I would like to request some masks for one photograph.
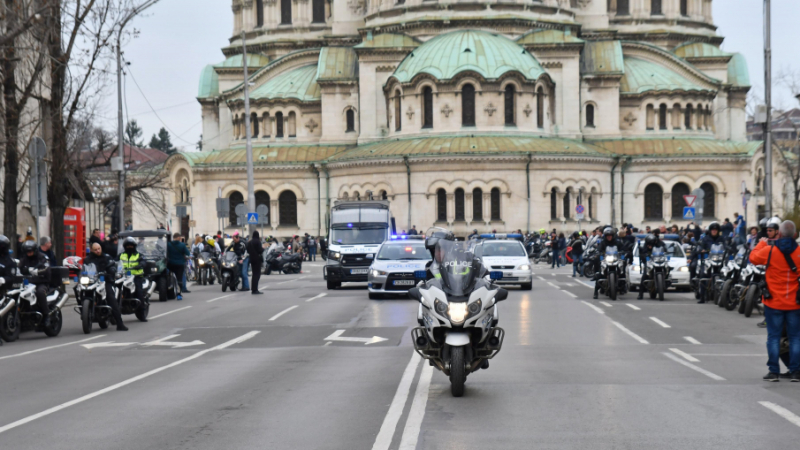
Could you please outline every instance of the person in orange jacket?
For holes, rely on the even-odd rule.
[[[780,237],[769,246],[767,238],[762,238],[750,255],[750,262],[756,265],[768,265],[765,276],[770,297],[765,296],[763,301],[768,333],[767,343],[769,372],[763,380],[777,382],[780,377],[779,355],[780,349],[780,342],[785,324],[790,348],[788,368],[792,382],[800,382],[800,304],[797,295],[800,284],[800,247],[795,240],[796,226],[792,221],[784,221],[779,227]]]

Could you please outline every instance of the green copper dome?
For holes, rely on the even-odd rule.
[[[448,33],[432,38],[406,56],[393,75],[400,83],[408,82],[418,74],[425,73],[433,76],[439,80],[448,80],[465,71],[473,71],[488,79],[496,79],[508,72],[519,72],[527,79],[534,80],[546,73],[537,60],[519,45],[507,38],[482,31],[468,30]]]
[[[254,90],[250,94],[251,99],[266,99],[293,98],[302,101],[319,101],[321,98],[320,88],[316,81],[317,73],[317,64],[313,64],[286,71],[276,76]]]

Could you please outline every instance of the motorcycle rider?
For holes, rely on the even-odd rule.
[[[724,244],[725,240],[721,233],[721,225],[716,221],[709,224],[707,231],[702,240],[699,247],[700,254],[708,254],[714,244]],[[701,304],[706,303],[705,298],[705,292],[706,286],[700,281],[700,300],[696,303]],[[698,275],[700,279],[705,278],[705,265],[698,262],[701,268],[699,275]]]
[[[661,246],[662,244],[658,236],[659,235],[650,234],[645,237],[644,245],[639,248],[639,258],[641,278],[637,300],[642,300],[645,287],[645,282],[648,280],[646,268],[646,260],[651,256],[653,249]]]
[[[603,230],[603,236],[598,246],[598,255],[605,255],[606,249],[609,247],[615,247],[621,251],[623,247],[622,242],[617,239],[616,235],[611,227],[609,226]],[[601,276],[601,262],[599,257],[595,261],[595,283],[593,299],[597,299],[600,286],[598,282]]]
[[[134,294],[137,299],[139,299],[143,306],[149,304],[143,293],[144,269],[146,261],[142,255],[137,250],[137,242],[134,237],[128,236],[123,242],[123,253],[119,256],[119,260],[123,263],[123,271],[130,271],[134,278],[135,291]],[[148,322],[145,318],[142,322]]]
[[[241,272],[243,268],[243,263],[245,256],[246,248],[243,242],[241,242],[238,232],[233,235],[233,240],[226,249],[225,252],[233,251],[237,256],[237,269],[234,273],[233,286],[237,286],[238,282],[238,277]],[[245,289],[244,284],[242,289]],[[233,287],[232,290],[236,290]]]
[[[47,301],[47,294],[49,283],[49,278],[48,273],[49,263],[48,259],[37,247],[36,242],[32,240],[28,240],[23,243],[21,248],[22,252],[19,265],[19,269],[23,276],[31,277],[30,282],[36,285],[35,296],[36,294],[36,305],[43,318],[42,327],[48,327],[50,324],[50,313]]]
[[[16,270],[17,266],[16,263],[10,254],[11,241],[5,236],[0,234],[0,290],[7,291],[10,284],[12,284],[13,279],[16,275]],[[2,339],[0,339],[0,346],[2,346]]]
[[[84,265],[93,264],[96,269],[98,274],[105,273],[105,278],[106,300],[111,308],[113,317],[116,323],[117,331],[128,331],[128,328],[124,325],[118,303],[113,289],[115,276],[117,269],[116,261],[109,255],[102,252],[102,246],[98,243],[93,243],[91,247],[91,252],[83,261]]]
[[[766,218],[762,218],[759,222],[759,230],[757,234],[756,241],[760,241],[761,238],[768,237],[767,232],[767,227],[769,219],[769,218],[764,217]]]

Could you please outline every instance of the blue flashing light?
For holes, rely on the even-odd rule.
[[[101,275],[99,278],[100,282],[105,282],[105,278],[104,275]]]
[[[28,279],[24,279],[23,282],[23,286],[27,286],[29,285],[29,281]]]
[[[397,239],[404,240],[408,238],[408,236],[406,235],[391,235],[391,239],[394,240],[399,240]]]
[[[78,277],[74,277],[74,280],[72,280],[76,283],[78,283],[79,280]]]
[[[490,279],[495,280],[501,280],[503,277],[503,272],[499,271],[494,271],[490,272]]]
[[[352,228],[353,226],[353,224],[351,223],[349,223],[347,224],[348,228]]]
[[[416,279],[423,279],[427,278],[427,271],[423,270],[419,270],[414,272],[414,275]]]

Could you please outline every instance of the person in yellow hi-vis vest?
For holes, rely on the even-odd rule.
[[[142,307],[146,307],[149,303],[143,294],[144,270],[146,261],[142,255],[137,250],[137,242],[135,238],[130,236],[124,239],[123,246],[124,250],[119,259],[123,264],[123,270],[126,272],[130,271],[134,277],[135,291],[135,295],[142,303]],[[139,320],[143,322],[148,322],[145,320]]]

